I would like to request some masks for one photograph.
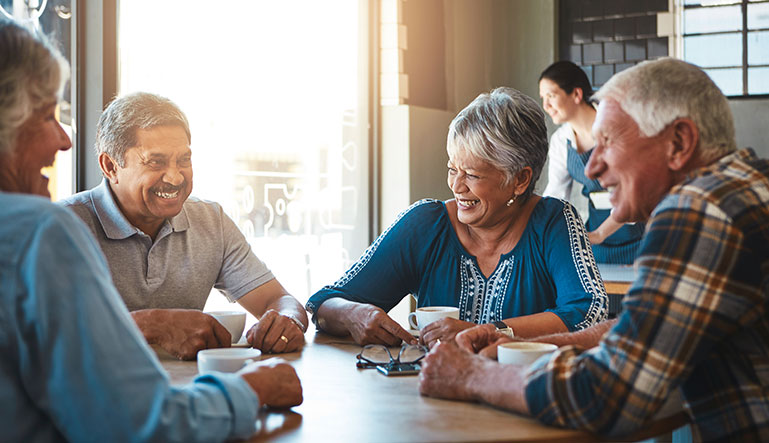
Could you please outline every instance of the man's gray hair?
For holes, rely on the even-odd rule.
[[[643,136],[650,137],[656,135],[678,118],[689,118],[695,123],[699,131],[700,143],[700,154],[705,161],[710,161],[736,150],[735,132],[732,114],[727,99],[706,73],[693,64],[671,58],[663,58],[655,61],[646,61],[613,76],[594,96],[595,100],[613,99],[636,122]]]
[[[191,144],[191,135],[187,118],[180,108],[169,99],[155,94],[143,92],[138,92],[123,96],[112,101],[100,116],[97,126],[95,149],[97,154],[106,153],[121,167],[125,167],[125,154],[128,149],[137,145],[137,129],[150,129],[162,126],[177,126],[182,128],[187,135],[187,139]]]
[[[456,116],[450,124],[447,145],[449,157],[464,149],[473,156],[489,163],[503,172],[506,178],[506,184],[510,184],[517,173],[527,166],[531,167],[533,173],[531,182],[522,197],[531,196],[547,157],[548,146],[547,131],[543,112],[535,100],[512,88],[501,87],[480,95]]]
[[[13,150],[19,148],[15,144],[18,130],[34,113],[43,107],[57,102],[60,98],[65,84],[69,77],[69,65],[58,50],[41,33],[34,33],[5,18],[0,18],[0,154],[10,154]]]

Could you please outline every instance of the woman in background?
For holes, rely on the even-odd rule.
[[[608,201],[608,192],[595,180],[590,180],[585,176],[584,168],[590,157],[595,142],[592,135],[592,126],[595,119],[596,112],[589,100],[592,94],[592,88],[584,71],[572,62],[560,61],[551,65],[542,72],[539,81],[539,88],[544,110],[549,114],[553,122],[562,125],[550,138],[548,182],[543,195],[568,200],[570,196],[573,182],[577,181],[583,185],[582,194],[588,198],[588,216],[586,226],[596,261],[602,263],[632,264],[636,256],[643,232],[643,226],[639,224],[624,224],[616,222],[610,217],[611,207]]]

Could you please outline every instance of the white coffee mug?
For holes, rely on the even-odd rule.
[[[439,319],[448,317],[458,319],[459,317],[459,311],[458,307],[442,306],[417,307],[416,311],[409,314],[408,319],[409,324],[412,329],[422,329],[427,325]]]
[[[231,335],[231,343],[237,343],[241,339],[245,327],[246,313],[237,311],[210,311],[212,312],[204,312],[213,317],[226,328]]]
[[[547,343],[529,342],[509,342],[498,345],[497,350],[497,359],[499,363],[506,364],[529,365],[535,361],[540,357],[551,353],[558,349],[557,345]]]
[[[199,374],[214,371],[223,372],[236,372],[251,362],[258,361],[261,355],[261,351],[253,348],[218,348],[214,349],[208,349],[199,351],[197,355],[197,362]]]

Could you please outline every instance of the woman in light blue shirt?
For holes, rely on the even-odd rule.
[[[350,334],[359,344],[374,343],[395,344],[401,340],[412,341],[411,335],[385,314],[405,296],[414,293],[418,306],[457,306],[460,319],[443,319],[421,329],[422,342],[431,344],[440,339],[450,339],[458,332],[479,323],[494,323],[499,328],[511,327],[515,335],[524,337],[582,329],[605,319],[607,299],[582,222],[571,204],[557,199],[539,197],[532,192],[547,155],[547,140],[543,114],[534,100],[511,88],[499,88],[477,98],[454,119],[450,126],[448,140],[448,184],[456,198],[447,201],[423,200],[412,205],[377,239],[339,280],[315,293],[306,304],[319,328],[333,334]]]

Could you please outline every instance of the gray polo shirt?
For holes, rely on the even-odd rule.
[[[74,211],[92,231],[107,259],[115,285],[130,311],[151,308],[181,308],[202,310],[212,288],[218,289],[233,303],[245,294],[274,278],[270,270],[255,256],[245,238],[219,204],[190,197],[184,204],[180,213],[163,224],[155,240],[131,224],[123,215],[116,203],[107,181],[103,180],[100,185],[90,190],[79,193],[58,203]]]

